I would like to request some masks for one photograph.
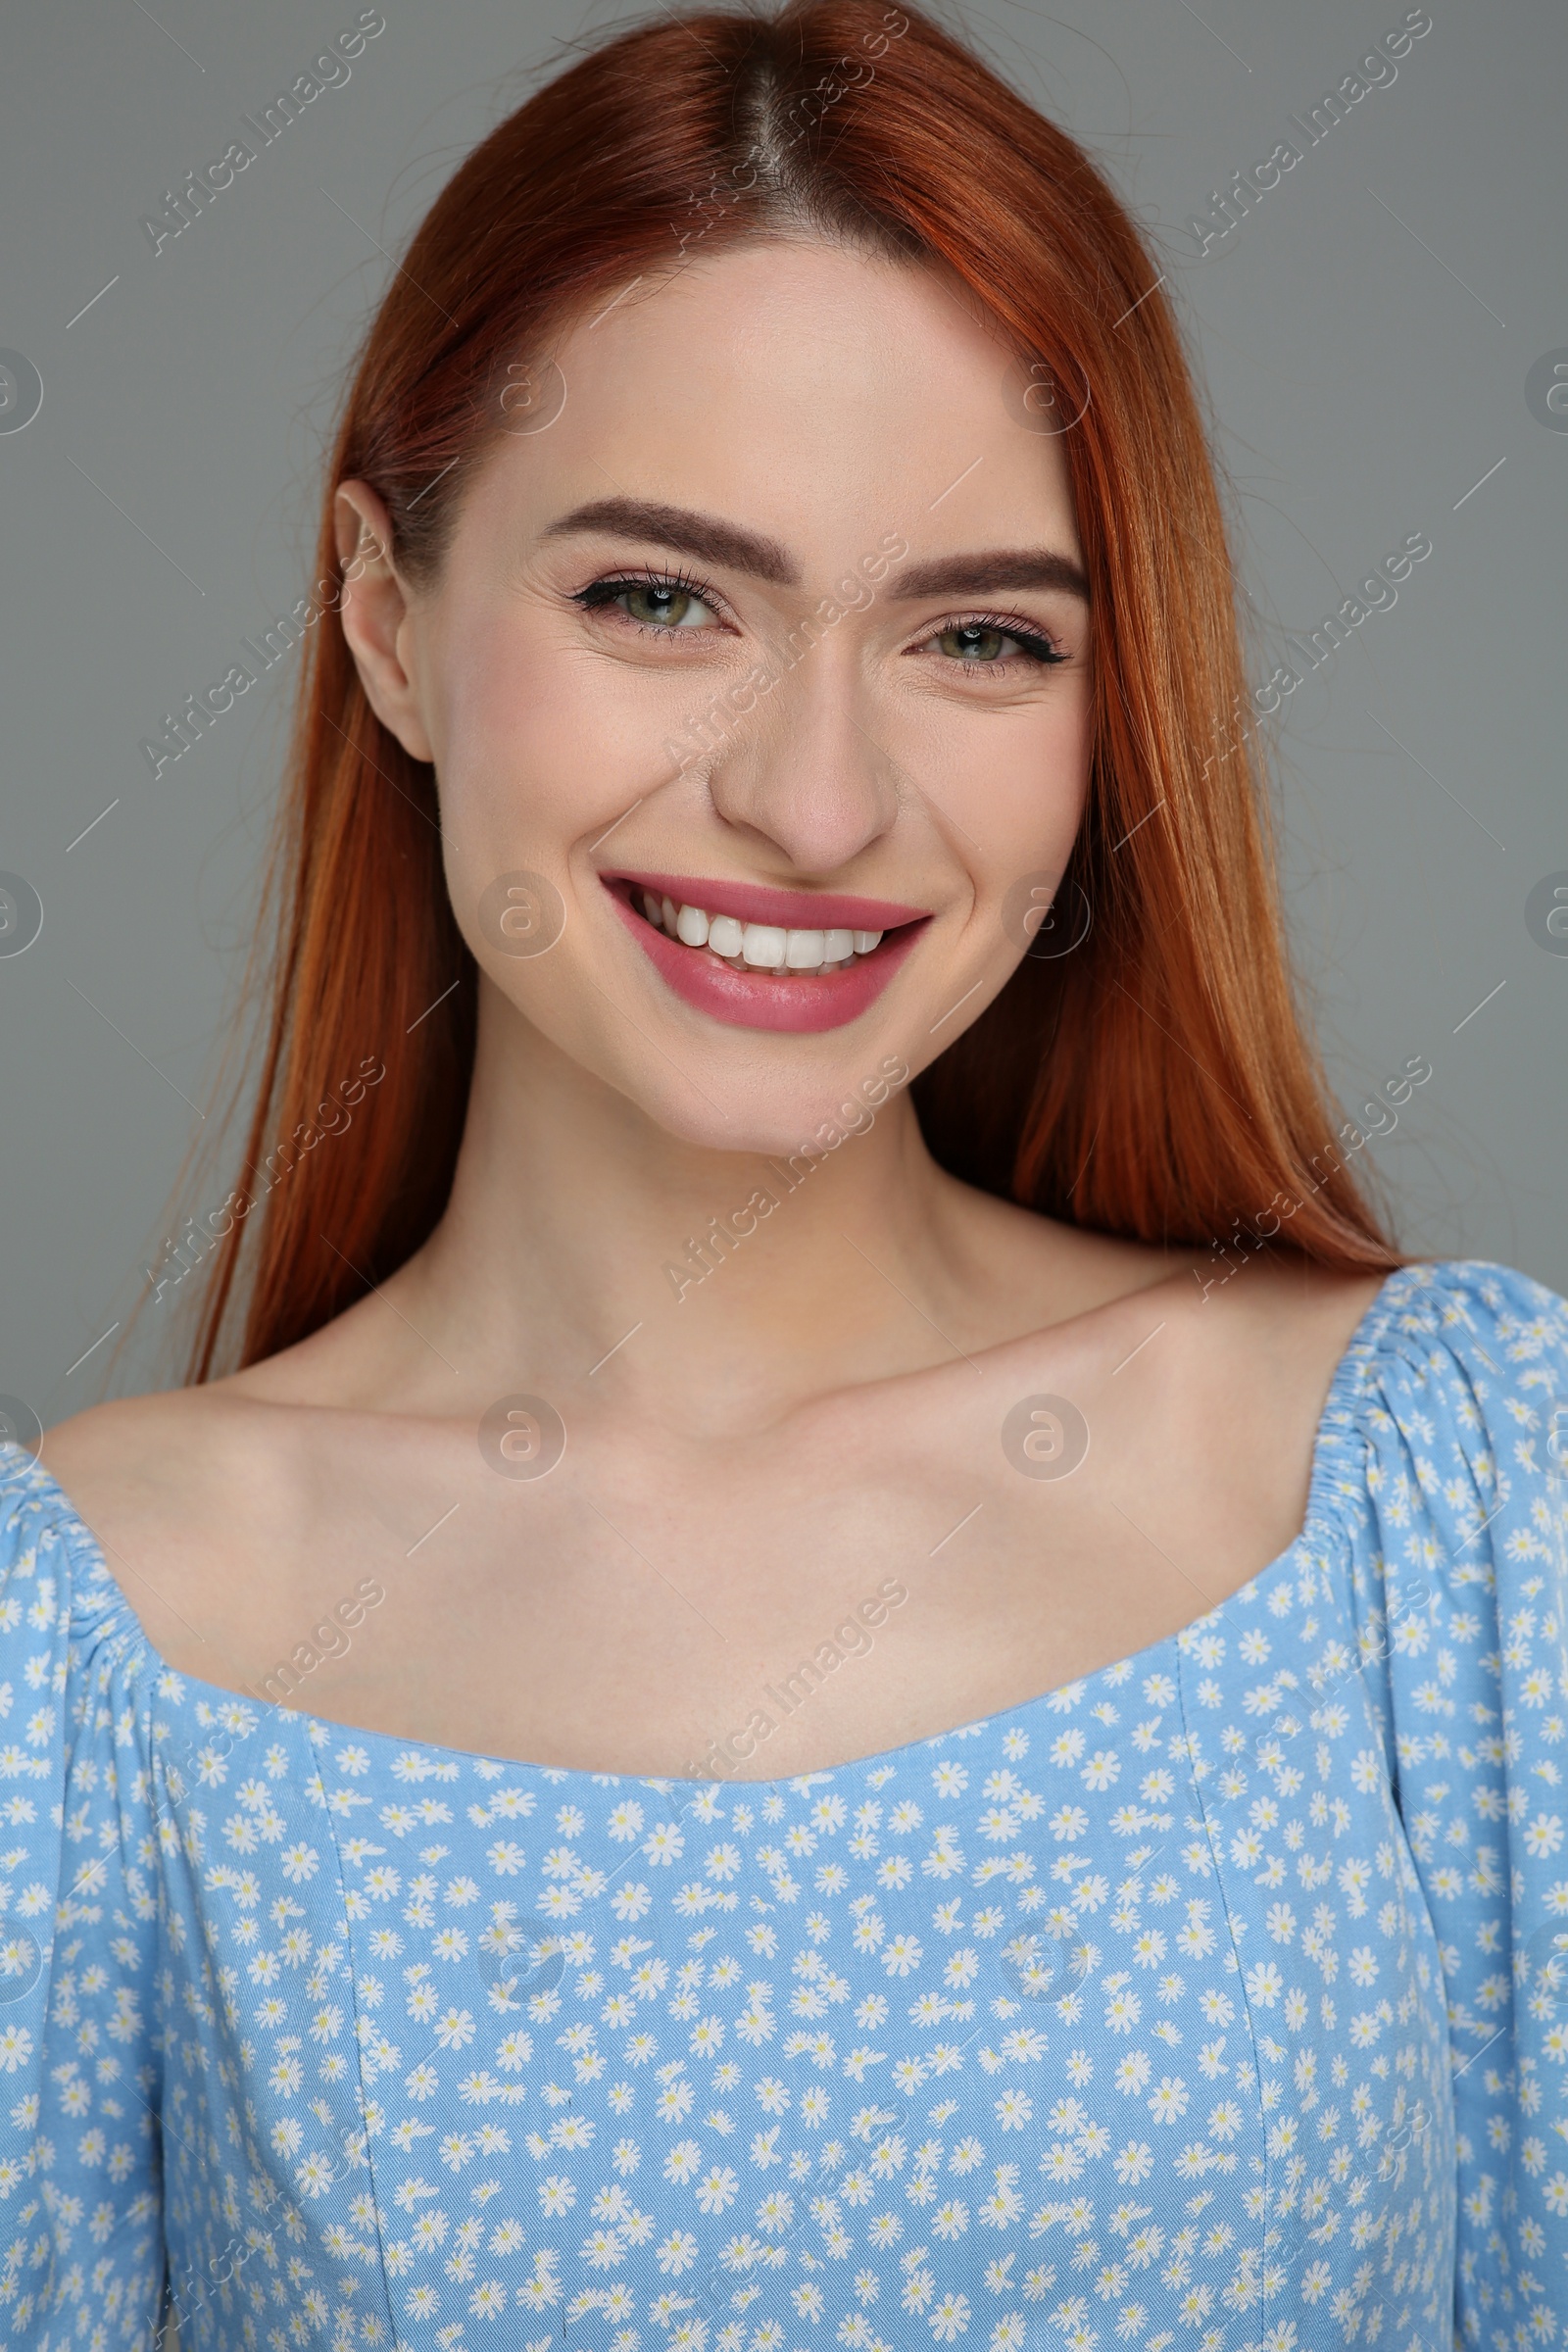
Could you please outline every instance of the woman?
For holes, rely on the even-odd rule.
[[[1088,159],[931,21],[878,0],[806,0],[777,16],[662,17],[589,53],[494,131],[435,203],[375,318],[345,411],[306,640],[273,1025],[242,1180],[219,1212],[189,1386],[94,1409],[5,1457],[11,1903],[0,2055],[13,2078],[6,2341],[145,2343],[167,2282],[186,2345],[678,2346],[1204,2345],[1550,2340],[1568,2248],[1554,1922],[1568,1918],[1560,1811],[1562,1508],[1548,1440],[1568,1369],[1564,1301],[1508,1268],[1404,1258],[1377,1221],[1290,1004],[1219,507],[1159,271]],[[1365,1113],[1386,1128],[1432,1066],[1412,1052]]]

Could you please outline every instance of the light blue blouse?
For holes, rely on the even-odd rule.
[[[783,1782],[644,1781],[489,1758],[262,1708],[161,1662],[60,1488],[20,1448],[0,1453],[0,2336],[8,2346],[110,2352],[150,2342],[167,2266],[188,2352],[377,2345],[540,2352],[901,2352],[935,2345],[1254,2352],[1559,2344],[1568,2308],[1568,1862],[1564,1792],[1568,1304],[1517,1271],[1469,1261],[1408,1266],[1389,1278],[1334,1374],[1298,1540],[1224,1605],[1132,1657],[957,1732]]]

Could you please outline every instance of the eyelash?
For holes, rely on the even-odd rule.
[[[637,587],[646,587],[688,594],[718,611],[717,600],[706,585],[684,571],[649,571],[629,574],[604,575],[576,593],[573,600],[586,610],[602,609],[612,604],[615,597]],[[633,626],[659,636],[680,633],[669,627],[639,621],[629,614],[622,614]]]
[[[716,612],[721,611],[720,601],[707,585],[683,570],[647,571],[604,575],[573,594],[572,600],[585,611],[605,610],[629,589],[644,587],[688,594]],[[921,644],[950,631],[971,627],[994,630],[1025,649],[1021,658],[1030,667],[1045,668],[1065,662],[1069,657],[1045,634],[1016,615],[971,612],[941,623]],[[1011,674],[1020,657],[1006,657],[994,661],[955,660],[948,663],[968,675]],[[624,612],[621,617],[638,630],[660,638],[688,633],[666,624],[649,623]]]
[[[933,637],[954,630],[976,628],[993,630],[1025,649],[1023,658],[1031,666],[1044,668],[1063,663],[1069,657],[1040,631],[1014,616],[991,613],[970,613],[950,621],[931,633]],[[959,661],[956,664],[965,674],[1010,672],[1017,657],[1007,657],[992,662]]]

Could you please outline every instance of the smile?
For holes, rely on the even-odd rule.
[[[830,894],[786,892],[769,886],[639,872],[603,876],[618,913],[661,975],[691,1005],[732,1025],[806,1033],[837,1028],[858,1017],[881,994],[928,919],[927,911],[894,903]]]
[[[757,923],[742,924],[736,916],[710,913],[703,907],[682,904],[678,908],[669,897],[644,891],[640,894],[644,914],[653,925],[695,949],[707,946],[711,954],[730,966],[803,974],[841,969],[875,951],[882,939],[883,931],[847,928],[802,929]]]

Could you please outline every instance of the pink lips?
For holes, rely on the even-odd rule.
[[[740,920],[803,928],[882,929],[886,935],[877,949],[841,971],[802,978],[737,971],[703,949],[693,949],[655,928],[612,887],[609,894],[619,917],[674,992],[694,1007],[731,1025],[801,1034],[821,1033],[852,1022],[877,1000],[923,931],[927,910],[866,898],[785,892],[768,886],[641,872],[602,877],[641,888]]]
[[[928,909],[862,897],[787,891],[770,886],[719,879],[619,869],[601,876],[608,882],[624,881],[670,899],[677,907],[684,904],[699,906],[711,915],[730,915],[737,920],[804,929],[842,928],[890,931],[922,918]]]

